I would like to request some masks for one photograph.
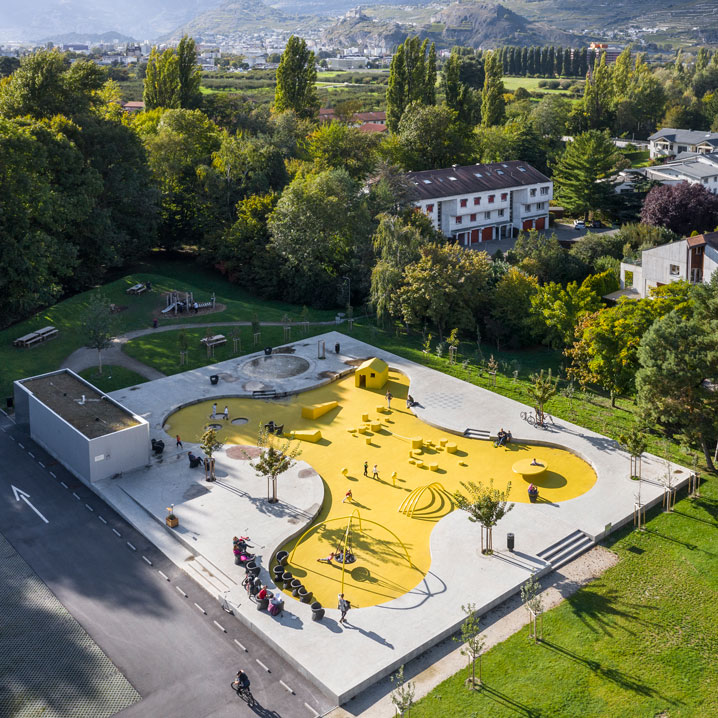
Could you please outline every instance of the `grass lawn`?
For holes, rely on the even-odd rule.
[[[107,365],[103,365],[102,374],[99,374],[97,367],[93,367],[80,372],[80,376],[87,380],[104,392],[110,392],[149,381],[147,379],[133,371],[120,366]]]
[[[636,168],[645,167],[650,165],[650,152],[646,150],[647,151],[625,152],[625,157],[630,160],[632,168]]]
[[[468,673],[464,669],[439,685],[410,711],[412,718],[422,718],[436,715],[552,718],[603,718],[610,716],[625,718],[691,718],[718,715],[718,633],[715,620],[715,597],[718,591],[718,492],[713,478],[703,485],[700,499],[682,499],[672,514],[654,514],[644,534],[626,530],[618,533],[608,546],[619,555],[621,562],[544,616],[544,641],[536,645],[527,640],[526,629],[489,651],[483,658],[484,689],[473,694],[462,685]]]
[[[138,267],[137,271],[108,283],[101,288],[76,295],[38,313],[34,317],[0,331],[0,398],[12,396],[12,382],[16,379],[39,374],[57,369],[68,355],[85,344],[82,323],[83,314],[92,297],[100,292],[112,302],[124,309],[116,315],[118,333],[151,326],[152,319],[165,305],[163,291],[193,291],[197,301],[207,301],[215,291],[218,302],[227,306],[224,311],[206,315],[160,318],[161,323],[191,324],[197,322],[251,321],[256,311],[260,321],[280,321],[285,314],[299,321],[302,308],[294,305],[256,298],[226,280],[216,272],[190,262],[168,260],[160,255]],[[13,348],[12,340],[48,325],[53,325],[60,331],[57,338],[28,349]],[[154,284],[152,293],[139,296],[126,295],[126,289],[136,283],[150,281]],[[333,320],[335,312],[331,310],[309,310],[309,321]]]
[[[503,81],[506,91],[513,92],[520,86],[527,90],[555,94],[569,94],[567,90],[557,89],[553,90],[545,87],[539,87],[538,83],[545,78],[522,77],[508,76],[504,76]],[[578,77],[570,80],[571,82],[578,81]]]
[[[207,329],[187,329],[188,347],[187,362],[183,367],[180,363],[179,346],[180,331],[171,331],[146,335],[127,342],[123,348],[126,353],[165,374],[169,375],[228,360],[238,356],[249,354],[262,350],[266,346],[276,347],[284,343],[284,330],[282,326],[261,326],[261,339],[257,347],[253,343],[252,327],[219,326],[212,329],[212,334],[224,334],[227,338],[227,343],[215,348],[212,357],[208,356],[206,348],[200,343],[202,338],[206,336]],[[291,342],[320,334],[332,329],[324,325],[309,325],[306,335],[299,324],[291,327]],[[241,344],[236,355],[233,349],[232,332],[238,331]]]

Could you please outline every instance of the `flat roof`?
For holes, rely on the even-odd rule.
[[[19,382],[40,401],[89,439],[93,439],[141,424],[131,412],[115,402],[106,395],[66,370],[23,380]]]

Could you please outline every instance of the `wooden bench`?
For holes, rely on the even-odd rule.
[[[205,346],[212,347],[218,346],[226,343],[226,336],[219,334],[221,335],[215,335],[211,337],[205,337],[200,340]]]
[[[54,337],[58,334],[58,330],[53,326],[48,326],[41,329],[36,332],[36,333],[41,336],[43,340],[46,340]]]
[[[126,293],[139,295],[146,290],[146,286],[142,283],[138,283],[131,287],[126,290]]]
[[[49,339],[53,338],[58,335],[58,330],[53,326],[48,326],[19,338],[13,341],[13,345],[17,347],[26,348],[30,347]]]

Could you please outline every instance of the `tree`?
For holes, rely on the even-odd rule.
[[[197,53],[194,39],[184,34],[177,47],[179,95],[179,107],[189,109],[196,108],[201,101],[200,85],[201,77],[200,67],[197,62]]]
[[[456,112],[457,120],[468,125],[475,125],[480,115],[480,105],[479,96],[476,90],[462,80],[462,71],[467,64],[467,57],[458,53],[455,47],[444,66],[442,76],[442,85],[445,97],[445,102],[448,108]],[[483,64],[481,68],[483,76]],[[474,54],[470,57],[475,58]]]
[[[18,58],[5,56],[0,58],[0,78],[7,77],[20,67],[20,61]]]
[[[179,108],[181,104],[181,94],[179,68],[179,58],[173,48],[167,48],[161,54],[156,47],[152,47],[148,60],[144,82],[143,99],[146,111],[161,107],[166,109]]]
[[[110,347],[115,334],[115,324],[109,301],[104,296],[98,296],[92,299],[83,317],[83,327],[88,348],[95,349],[98,353],[98,373],[102,375],[102,351]]]
[[[362,179],[374,168],[376,161],[377,136],[363,133],[357,128],[338,122],[325,123],[307,137],[306,148],[316,167],[319,171],[343,168],[355,179]]]
[[[554,179],[557,197],[571,214],[582,214],[587,221],[590,213],[609,208],[615,195],[612,184],[607,180],[615,174],[618,157],[616,149],[607,132],[591,130],[575,137],[573,142],[569,142],[555,169]]]
[[[538,374],[534,373],[529,377],[532,383],[527,386],[527,392],[535,405],[537,423],[543,427],[545,417],[544,409],[546,403],[557,393],[558,377],[554,379],[550,368],[545,376],[543,369]]]
[[[454,498],[459,509],[467,511],[470,521],[481,524],[481,552],[485,554],[493,554],[492,539],[492,531],[495,526],[507,513],[513,509],[514,505],[507,503],[512,483],[508,482],[504,491],[494,488],[492,479],[488,485],[472,482],[459,482],[467,495],[459,491],[455,493]],[[487,540],[484,544],[484,535]]]
[[[504,118],[505,106],[503,95],[504,89],[501,64],[495,52],[491,52],[486,55],[485,66],[485,79],[482,94],[481,117],[482,126],[487,127],[500,124]]]
[[[516,267],[512,267],[501,278],[496,285],[493,300],[491,304],[491,315],[488,324],[489,331],[493,334],[496,340],[508,344],[513,347],[530,345],[537,335],[536,322],[531,310],[531,300],[538,290],[538,282],[535,276],[528,275]]]
[[[711,287],[698,292],[698,301],[692,317],[686,318],[675,310],[655,322],[642,338],[638,353],[641,367],[636,376],[638,405],[646,419],[657,423],[671,433],[680,432],[702,448],[709,470],[714,470],[709,442],[714,441],[718,430],[718,395],[714,384],[718,375],[718,336],[714,311],[718,282],[713,282]]]
[[[641,479],[641,458],[647,447],[646,428],[634,423],[627,431],[619,436],[619,442],[622,448],[629,453],[630,461],[630,470],[629,475],[631,479]]]
[[[411,708],[414,704],[415,688],[415,683],[404,680],[404,665],[402,664],[396,673],[390,678],[395,687],[392,691],[391,696],[392,703],[395,707],[398,716],[403,717]]]
[[[569,100],[558,95],[548,94],[535,105],[531,113],[530,122],[532,126],[540,136],[546,137],[559,141],[566,133],[571,104]]]
[[[481,658],[486,641],[480,632],[480,618],[477,614],[475,604],[471,603],[466,605],[462,605],[462,610],[465,614],[466,618],[461,626],[461,637],[453,639],[462,642],[461,654],[467,657],[471,671],[471,676],[466,679],[465,684],[469,686],[470,690],[475,690],[477,686],[482,686]],[[478,680],[476,674],[476,662],[478,658],[478,663]]]
[[[409,37],[398,48],[392,59],[387,87],[386,100],[387,126],[391,132],[396,132],[405,110],[411,103],[416,102],[423,105],[435,103],[436,59],[434,44],[428,49],[428,41],[420,42],[418,37]]]
[[[542,639],[542,633],[543,623],[542,619],[543,605],[543,601],[540,594],[541,586],[534,574],[521,585],[521,598],[529,613],[530,619],[530,625],[533,629],[533,633],[529,635],[534,639],[534,644]],[[540,615],[541,635],[537,629],[537,620]]]
[[[319,102],[316,92],[316,66],[314,53],[308,49],[305,40],[292,35],[288,41],[277,69],[274,108],[274,112],[281,113],[287,110],[292,110],[298,117],[310,119],[315,117],[319,108]]]
[[[675,185],[662,185],[652,188],[645,199],[641,213],[641,221],[648,225],[664,227],[682,236],[687,236],[693,231],[701,232],[713,230],[718,224],[718,197],[701,184],[692,184],[682,182]]]
[[[574,278],[577,273],[569,255],[561,247],[555,234],[550,236],[533,230],[520,233],[513,249],[508,252],[507,257],[509,262],[516,265],[527,274],[536,276],[541,284],[551,281],[566,282]]]
[[[218,439],[217,432],[215,428],[210,427],[201,435],[199,447],[206,455],[207,459],[205,463],[206,481],[212,481],[216,480],[215,471],[215,461],[213,457],[214,453],[222,448],[224,444]]]
[[[258,474],[267,478],[268,484],[268,493],[271,482],[271,494],[268,498],[268,503],[277,503],[277,478],[294,466],[296,457],[302,453],[297,442],[294,446],[289,439],[281,439],[277,435],[270,433],[266,426],[260,425],[257,444],[261,451],[260,456],[255,460],[250,460],[250,465]]]

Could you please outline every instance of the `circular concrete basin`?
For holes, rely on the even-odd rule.
[[[282,379],[296,376],[303,373],[309,369],[310,365],[309,361],[301,357],[290,355],[273,355],[257,357],[246,362],[239,367],[240,371],[249,376],[261,379]]]

